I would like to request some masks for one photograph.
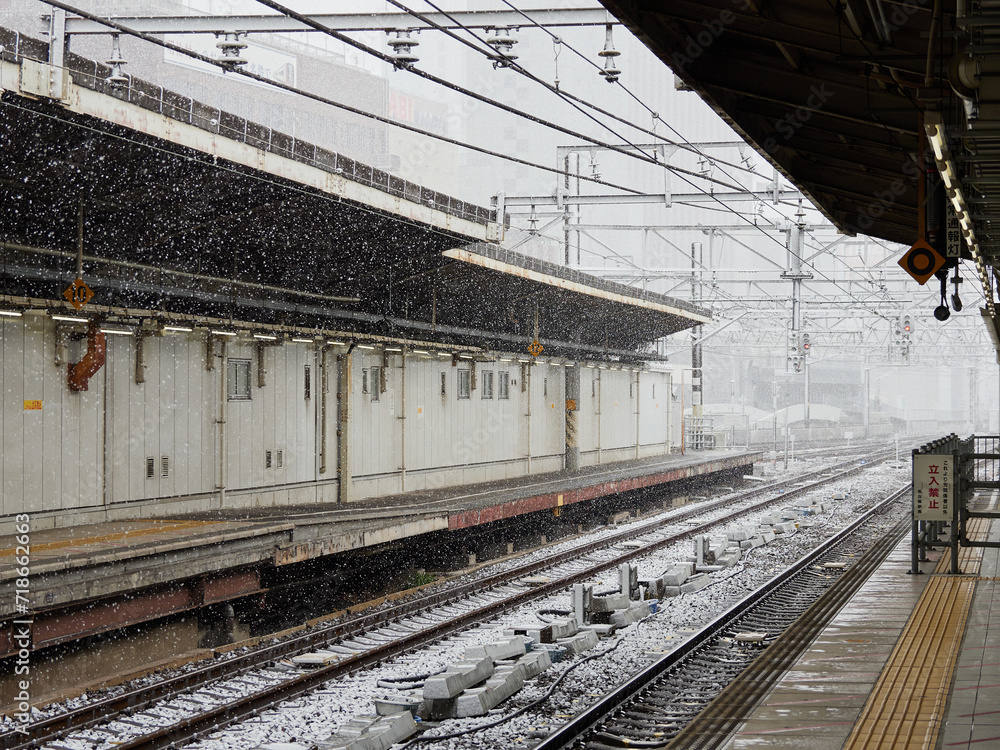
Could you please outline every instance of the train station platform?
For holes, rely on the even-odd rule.
[[[763,454],[744,451],[709,450],[683,455],[661,456],[480,484],[427,490],[344,504],[226,509],[72,527],[30,531],[30,571],[28,611],[18,611],[18,541],[14,536],[0,537],[0,621],[31,614],[34,649],[263,591],[265,570],[358,549],[369,548],[433,532],[458,531],[538,511],[550,511],[631,491],[667,486],[673,482],[720,473],[749,473]],[[0,629],[0,657],[15,652],[8,627]]]
[[[922,567],[923,575],[910,575],[910,541],[908,533],[880,568],[857,593],[722,748],[733,750],[762,747],[802,750],[969,750],[1000,748],[1000,548],[961,548],[959,575],[950,575],[950,552],[936,551]],[[1000,542],[1000,520],[976,519],[970,523],[970,539]],[[996,510],[1000,505],[996,494],[981,504],[984,510]]]

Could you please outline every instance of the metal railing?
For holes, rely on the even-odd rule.
[[[958,555],[959,547],[1000,547],[1000,542],[970,539],[968,531],[969,520],[979,518],[1000,519],[1000,511],[985,509],[977,498],[978,490],[1000,490],[1000,436],[972,436],[962,439],[953,433],[913,449],[913,486],[914,500],[911,539],[911,573],[920,574],[919,564],[928,560],[927,551],[933,548],[951,548],[951,574],[960,574]],[[926,507],[937,509],[940,497],[947,520],[927,518]]]

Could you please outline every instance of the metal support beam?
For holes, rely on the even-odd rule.
[[[504,197],[503,204],[506,209],[517,206],[591,205],[665,203],[670,202],[679,203],[755,202],[772,200],[775,194],[771,191],[728,191],[711,194],[706,192],[638,195],[633,194],[619,195],[580,195],[508,196]],[[805,198],[799,190],[778,190],[777,194],[778,200],[796,200]]]
[[[530,21],[517,11],[459,11],[448,13],[420,13],[429,21],[447,29],[492,29],[500,27],[530,28],[534,25],[553,27],[602,26],[620,23],[603,8],[583,8],[578,9],[523,9]],[[202,16],[108,16],[109,20],[124,24],[134,30],[149,34],[222,33],[238,31],[249,33],[273,33],[315,31],[292,18],[280,15],[254,15],[222,16],[206,15]],[[423,30],[434,28],[409,13],[339,13],[309,15],[317,23],[339,31],[387,31],[399,29]],[[82,18],[68,18],[65,31],[70,34],[105,34],[115,32],[113,28]]]

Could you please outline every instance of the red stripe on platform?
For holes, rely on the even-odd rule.
[[[984,742],[995,742],[1000,740],[1000,734],[999,736],[994,737],[972,740],[949,743],[948,742],[945,746],[949,747],[954,746],[968,746],[972,744]]]

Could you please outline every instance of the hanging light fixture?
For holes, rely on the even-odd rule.
[[[604,49],[597,54],[604,58],[604,69],[599,72],[604,77],[607,82],[612,83],[617,81],[622,71],[615,64],[615,58],[621,54],[614,46],[612,35],[612,24],[606,24],[606,37]]]

